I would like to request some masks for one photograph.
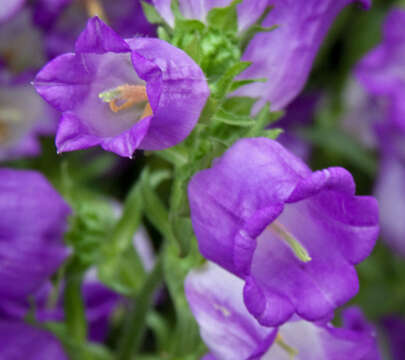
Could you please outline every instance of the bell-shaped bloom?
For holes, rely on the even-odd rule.
[[[3,360],[15,360],[19,359],[32,360],[42,360],[46,359],[59,360],[69,360],[58,340],[51,334],[45,331],[33,327],[21,321],[14,321],[0,320],[0,358]]]
[[[190,0],[179,0],[179,8],[183,16],[190,19],[196,19],[200,21],[205,22],[209,11],[215,8],[219,8],[229,6],[232,2],[232,0],[204,0],[200,1]],[[260,17],[268,4],[268,0],[244,0],[237,6],[238,20],[238,27],[239,31],[244,31]],[[171,0],[153,0],[153,3],[157,10],[165,21],[172,27],[174,27],[175,20],[171,8]]]
[[[370,254],[378,235],[378,209],[376,199],[366,196],[355,196],[355,184],[349,172],[342,168],[335,167],[313,172],[300,160],[275,141],[263,138],[240,139],[220,158],[216,160],[211,168],[198,172],[190,182],[188,191],[192,223],[202,254],[208,259],[231,271],[245,281],[244,296],[247,308],[262,324],[272,326],[284,323],[295,313],[304,319],[312,321],[322,319],[355,295],[358,289],[358,279],[354,265],[360,262]]]
[[[12,17],[20,10],[23,5],[25,1],[26,0],[2,0],[2,2],[0,8],[0,25],[5,22]]]
[[[90,19],[86,28],[79,37],[75,45],[76,52],[59,56],[46,65],[37,75],[34,84],[39,94],[48,102],[62,113],[56,137],[56,145],[59,152],[77,150],[99,145],[105,150],[114,152],[122,156],[131,157],[136,149],[159,150],[175,145],[187,137],[197,122],[209,94],[207,83],[202,70],[189,56],[179,49],[159,39],[145,38],[122,39],[109,27],[96,17]]]
[[[24,299],[30,294],[40,288],[59,267],[68,255],[68,250],[63,243],[63,234],[66,229],[67,220],[70,210],[68,206],[61,197],[41,174],[33,171],[22,170],[0,169],[0,211],[2,215],[0,221],[0,299]]]
[[[38,155],[40,151],[40,144],[37,136],[50,134],[56,130],[56,119],[54,110],[42,100],[33,87],[29,83],[33,77],[29,72],[14,78],[10,76],[4,71],[0,71],[0,160],[10,160],[21,157]]]
[[[251,66],[242,74],[241,78],[251,79],[258,78],[268,78],[267,82],[262,83],[258,82],[243,87],[236,93],[240,95],[260,98],[253,110],[259,110],[266,102],[270,102],[272,110],[278,110],[286,107],[298,94],[304,86],[312,66],[316,54],[328,30],[336,17],[343,8],[355,0],[311,0],[307,1],[287,0],[270,0],[267,4],[275,6],[262,24],[267,27],[278,25],[276,29],[270,32],[257,34],[249,44],[243,56],[243,60],[252,62]],[[370,5],[371,0],[360,1],[366,6]]]
[[[393,9],[388,15],[385,21],[383,32],[383,39],[380,45],[366,55],[358,64],[356,70],[356,77],[370,95],[379,97],[388,102],[390,111],[389,120],[405,132],[405,104],[403,100],[405,96],[405,32],[404,28],[405,18],[405,10]]]
[[[344,328],[336,328],[327,322],[317,323],[309,322],[297,317],[277,328],[261,326],[251,314],[247,311],[243,301],[243,281],[232,274],[209,262],[203,269],[193,271],[187,276],[185,284],[186,296],[192,311],[199,325],[201,337],[211,352],[203,360],[289,360],[293,358],[299,360],[378,360],[379,356],[373,329],[365,321],[361,314],[355,309],[350,309],[344,314],[345,320]]]

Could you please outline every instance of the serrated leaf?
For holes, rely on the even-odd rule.
[[[226,111],[222,109],[219,109],[215,115],[214,114],[213,121],[215,121],[220,122],[228,125],[242,127],[250,127],[255,125],[256,121],[252,118],[248,116],[238,116],[237,114]]]
[[[239,114],[248,116],[251,114],[253,106],[257,101],[257,99],[249,97],[230,97],[232,98],[228,98],[223,102],[222,106],[225,110],[234,112]]]
[[[159,38],[165,41],[170,42],[170,35],[166,29],[164,27],[160,26],[157,29],[157,34]]]
[[[154,6],[144,1],[141,1],[143,12],[145,16],[149,23],[154,24],[161,24],[165,22]]]
[[[217,82],[214,86],[213,91],[215,97],[219,99],[223,99],[229,92],[231,88],[234,78],[248,68],[252,63],[242,61],[235,64],[228,69],[225,73]]]
[[[235,33],[236,35],[238,28],[237,10],[236,6],[243,1],[241,0],[234,0],[229,6],[221,8],[214,8],[209,11],[207,15],[207,24],[211,27],[221,31]]]
[[[284,130],[280,128],[276,128],[272,129],[269,129],[263,130],[255,136],[260,137],[265,137],[273,140],[277,139],[280,134],[284,132]]]
[[[258,78],[256,79],[249,79],[233,81],[230,88],[230,92],[232,92],[246,85],[258,82],[265,82],[268,80],[265,78]]]

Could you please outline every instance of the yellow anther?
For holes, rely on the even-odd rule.
[[[143,103],[146,103],[142,114],[140,119],[153,115],[153,112],[148,100],[146,89],[145,85],[133,85],[125,84],[115,88],[111,90],[106,91],[99,94],[99,98],[104,102],[108,103],[110,110],[114,112],[114,113],[131,108],[135,105]]]
[[[92,17],[97,16],[102,20],[108,24],[108,20],[106,14],[102,5],[100,1],[98,0],[84,0],[85,6],[89,17]]]

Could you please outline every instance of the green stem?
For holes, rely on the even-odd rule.
[[[138,352],[144,334],[147,316],[149,310],[152,305],[156,289],[162,281],[163,274],[162,269],[162,252],[157,261],[153,270],[148,275],[138,295],[135,300],[131,305],[131,308],[124,325],[123,333],[118,348],[117,359],[122,360],[129,360],[133,358],[132,356]]]
[[[85,343],[87,336],[87,323],[85,315],[85,310],[81,293],[81,287],[83,278],[83,274],[74,271],[69,274],[69,270],[66,279],[66,283],[64,291],[64,309],[67,329],[69,334],[77,343]],[[69,268],[73,268],[73,264],[71,264]]]

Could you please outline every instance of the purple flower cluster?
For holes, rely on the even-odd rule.
[[[298,97],[308,79],[316,54],[335,18],[348,4],[357,3],[368,9],[372,0],[247,0],[234,2],[230,0],[148,0],[144,5],[160,27],[147,23],[140,1],[74,0],[5,0],[0,7],[0,162],[41,154],[40,135],[55,135],[57,154],[96,147],[132,159],[137,150],[161,151],[161,161],[168,161],[173,170],[154,173],[155,164],[142,173],[125,207],[140,212],[131,218],[117,207],[112,237],[131,239],[139,220],[145,216],[162,235],[161,257],[154,268],[154,253],[141,229],[132,239],[143,268],[157,284],[160,270],[171,271],[165,262],[174,242],[190,242],[192,228],[205,264],[190,271],[185,279],[182,259],[173,271],[176,288],[184,282],[185,295],[208,350],[203,360],[382,360],[376,329],[357,307],[342,309],[342,327],[332,323],[337,312],[357,295],[359,283],[356,267],[372,253],[380,232],[380,212],[382,234],[391,245],[405,255],[405,223],[401,218],[404,211],[405,149],[402,144],[405,133],[405,10],[392,10],[385,22],[382,42],[357,64],[347,97],[352,108],[343,125],[350,132],[360,132],[359,140],[370,149],[381,148],[380,169],[374,196],[356,195],[356,185],[352,174],[340,165],[313,171],[306,163],[309,157],[308,144],[295,136],[295,127],[310,121],[319,97],[310,91]],[[73,211],[40,172],[4,168],[0,170],[0,342],[0,359],[67,359],[67,351],[45,325],[68,320],[65,303],[70,283],[54,277],[70,255],[86,257],[86,248],[67,247],[63,239],[67,230],[87,231],[87,222],[78,230],[67,221]],[[95,266],[104,261],[103,255],[82,271],[81,291],[88,342],[103,342],[107,336],[111,314],[126,301],[99,281]],[[394,315],[381,321],[394,357],[403,357],[403,321]],[[155,186],[170,172],[173,193],[160,202]],[[147,311],[154,289],[146,276],[140,310]],[[210,46],[215,60],[231,50],[230,63],[203,59]],[[139,339],[146,322],[160,322],[159,318],[140,314]],[[108,238],[99,224],[89,216],[91,230]],[[287,112],[278,124],[268,124],[277,110]],[[172,294],[177,313],[179,302],[184,308],[184,294]],[[270,129],[276,125],[286,131],[276,141]],[[220,75],[211,76],[207,64],[218,65]],[[212,24],[212,13],[225,23],[217,28]],[[243,115],[229,108],[233,101],[245,111]],[[106,249],[114,266],[121,261]],[[237,38],[249,37],[253,37],[246,47]],[[172,293],[171,274],[163,276]],[[3,41],[16,33],[14,44]],[[234,28],[228,32],[226,23],[232,19]],[[200,38],[203,45],[195,44],[186,42]],[[254,99],[246,111],[243,103]]]

